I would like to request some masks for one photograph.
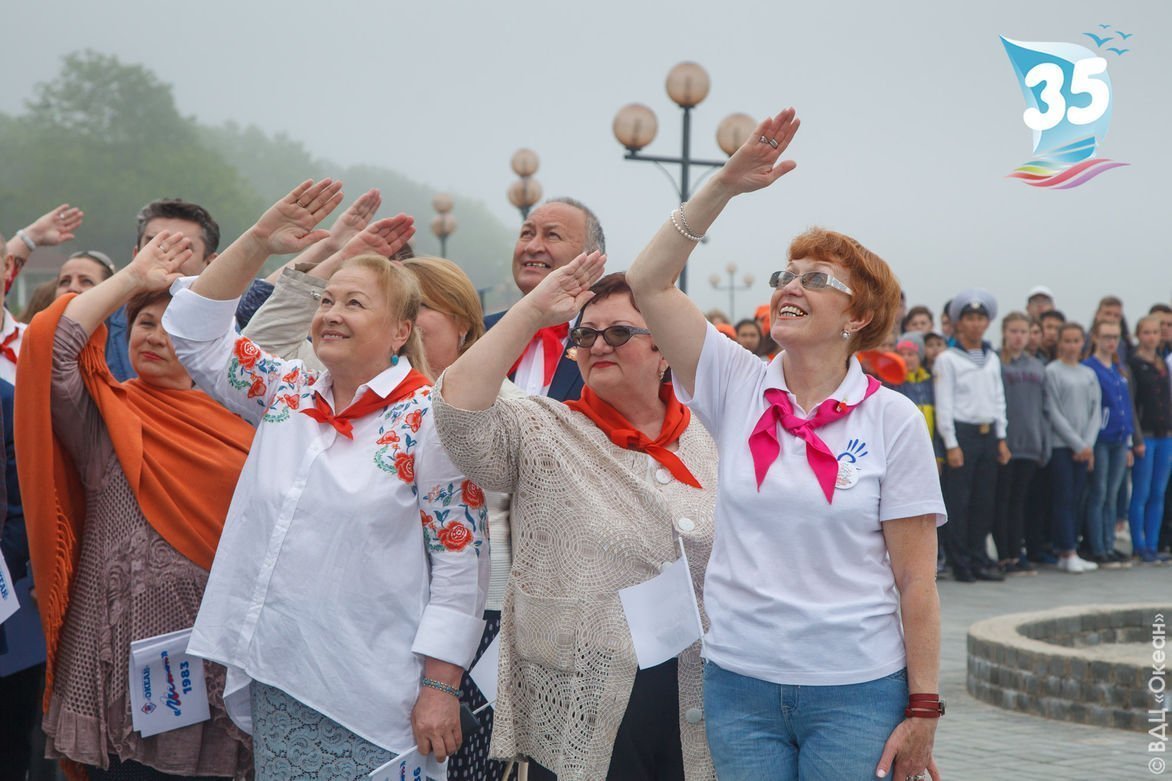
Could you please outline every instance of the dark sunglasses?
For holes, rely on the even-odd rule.
[[[612,347],[618,347],[627,343],[633,336],[643,334],[650,334],[651,330],[623,325],[614,325],[601,330],[580,326],[570,330],[570,340],[576,347],[589,348],[593,346],[598,336],[601,335],[606,343]]]
[[[788,270],[774,272],[771,276],[769,281],[770,287],[779,288],[786,286],[796,278],[805,290],[820,290],[830,287],[849,295],[853,295],[851,289],[846,285],[827,272],[813,271],[797,274]]]

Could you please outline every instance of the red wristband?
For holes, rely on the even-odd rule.
[[[945,714],[945,701],[937,694],[919,693],[917,694],[909,694],[907,707],[905,711],[905,718],[939,718]]]

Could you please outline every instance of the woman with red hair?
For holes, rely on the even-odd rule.
[[[719,454],[715,541],[704,585],[710,627],[705,637],[704,720],[719,779],[833,779],[893,776],[898,779],[937,776],[932,751],[936,719],[944,710],[937,692],[940,635],[939,604],[935,583],[936,528],[945,518],[930,436],[914,403],[864,374],[854,353],[878,347],[890,333],[900,306],[900,285],[886,262],[849,236],[815,227],[793,239],[787,264],[771,276],[770,335],[782,350],[768,365],[711,329],[695,306],[673,283],[694,247],[734,196],[766,187],[796,166],[779,158],[799,126],[792,108],[768,119],[690,201],[677,208],[627,272],[638,305],[672,371],[676,392],[714,435]]]

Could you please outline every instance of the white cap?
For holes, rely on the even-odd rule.
[[[1032,288],[1027,295],[1027,302],[1035,296],[1045,296],[1054,301],[1055,297],[1052,291],[1047,286],[1039,285]]]

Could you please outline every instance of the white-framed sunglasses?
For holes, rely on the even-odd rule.
[[[802,287],[807,290],[823,290],[830,287],[853,297],[853,291],[845,284],[826,271],[810,271],[798,274],[788,270],[774,272],[768,281],[771,287],[777,289],[785,286],[795,279],[799,280]]]

